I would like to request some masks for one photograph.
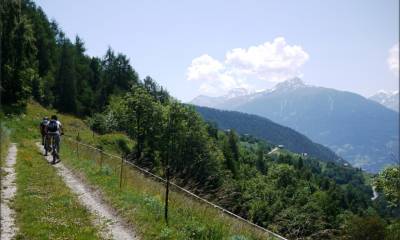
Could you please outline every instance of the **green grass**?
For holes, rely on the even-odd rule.
[[[167,226],[163,218],[165,185],[144,176],[137,171],[128,167],[124,167],[124,179],[122,191],[119,187],[119,180],[120,160],[103,157],[103,167],[100,168],[100,156],[98,152],[93,152],[79,148],[79,159],[76,153],[76,145],[70,144],[64,138],[61,145],[61,158],[66,165],[83,175],[91,185],[99,188],[103,194],[106,201],[113,206],[128,223],[132,224],[143,239],[242,239],[274,239],[262,232],[243,222],[224,214],[212,207],[191,198],[179,192],[172,190],[170,194],[169,225]],[[61,191],[63,187],[51,186],[53,182],[62,183],[55,174],[53,169],[40,159],[33,143],[34,139],[39,139],[38,125],[43,116],[49,116],[56,112],[47,110],[35,103],[29,103],[25,116],[14,116],[6,120],[7,127],[12,129],[12,136],[17,142],[22,143],[21,150],[27,160],[19,161],[18,170],[22,176],[18,177],[18,184],[20,188],[16,206],[20,209],[18,221],[22,229],[32,237],[36,227],[56,235],[57,231],[48,228],[54,222],[48,221],[44,224],[38,224],[38,218],[29,218],[29,215],[38,211],[46,213],[45,203],[50,191],[56,195],[52,198],[57,204],[57,208],[52,208],[50,213],[65,219],[64,223],[70,224],[79,230],[84,225],[75,225],[70,220],[77,218],[83,221],[89,221],[89,214],[77,206],[75,213],[62,215],[66,207],[70,208],[75,205],[73,198],[68,198],[70,193]],[[119,145],[121,141],[132,147],[134,142],[121,133],[102,135],[93,134],[83,121],[73,116],[58,114],[59,118],[64,126],[67,137],[76,138],[79,131],[79,138],[84,142],[94,146],[101,146],[105,151],[120,155]],[[45,194],[39,194],[36,188],[33,195],[30,186],[37,185]],[[80,230],[87,234],[95,236],[95,229]],[[23,209],[28,209],[28,213],[24,214]],[[31,205],[39,205],[35,210]],[[27,142],[23,140],[31,139]]]
[[[64,183],[60,176],[57,175],[53,167],[49,165],[38,151],[36,146],[31,139],[26,141],[19,142],[18,149],[18,157],[16,166],[17,176],[17,185],[18,189],[14,205],[16,212],[18,226],[20,231],[16,239],[99,239],[98,233],[98,229],[92,226],[92,215],[78,202],[77,198]]]
[[[35,142],[39,141],[38,126],[40,118],[36,118],[40,112],[30,111],[33,109],[28,109],[28,115],[13,116],[9,116],[2,119],[2,123],[10,130],[9,138],[5,142],[13,142],[17,143],[18,149],[16,167],[16,178],[17,192],[11,207],[16,211],[16,223],[19,230],[15,239],[41,239],[101,239],[98,235],[99,230],[92,225],[93,216],[78,202],[77,196],[73,194],[57,174],[55,169],[45,161],[44,157],[39,152]],[[6,148],[2,140],[2,148]]]
[[[61,153],[66,164],[75,171],[83,173],[86,177],[90,184],[97,186],[101,189],[107,201],[115,207],[128,222],[135,226],[143,239],[266,239],[262,234],[242,222],[227,216],[207,205],[194,200],[182,194],[172,191],[170,197],[169,226],[167,227],[164,220],[164,186],[160,183],[145,177],[140,173],[124,164],[124,180],[122,190],[119,189],[120,160],[103,157],[102,169],[100,166],[100,156],[92,151],[81,147],[79,149],[79,160],[76,154],[76,146],[65,141]]]

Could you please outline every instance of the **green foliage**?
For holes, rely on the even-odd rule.
[[[400,167],[388,167],[383,171],[379,174],[376,180],[376,184],[377,190],[383,192],[383,195],[384,193],[386,199],[390,202],[393,207],[399,207],[400,205]]]
[[[378,240],[385,239],[385,225],[383,221],[377,216],[366,216],[362,217],[356,216],[352,216],[348,221],[345,227],[345,232],[347,239],[352,240],[367,239],[374,240]]]
[[[35,39],[33,27],[30,19],[26,15],[22,14],[17,2],[13,1],[6,1],[2,0],[0,12],[1,16],[1,24],[0,22],[2,39],[1,50],[1,79],[2,79],[0,91],[2,91],[1,98],[2,104],[10,105],[14,108],[24,107],[32,91],[32,82],[37,82],[38,75],[36,65],[37,62],[35,58],[37,51],[35,44]]]
[[[75,113],[77,110],[77,95],[76,82],[75,61],[74,50],[72,45],[69,40],[65,39],[62,44],[60,62],[60,64],[55,82],[56,90],[56,98],[55,105],[60,111],[68,113]]]
[[[109,132],[109,131],[106,120],[106,116],[102,114],[96,113],[89,119],[89,125],[92,130],[98,132],[96,133],[104,134]]]
[[[385,240],[395,240],[400,239],[400,220],[397,220],[386,228],[385,236]]]
[[[220,169],[223,158],[221,151],[217,148],[208,134],[207,126],[194,110],[175,101],[168,98],[160,97],[163,93],[155,93],[153,88],[149,88],[139,84],[134,86],[124,96],[111,98],[110,103],[102,114],[97,114],[91,119],[92,126],[102,131],[123,131],[130,137],[135,140],[136,143],[129,157],[133,161],[145,167],[159,171],[162,163],[165,167],[165,159],[170,158],[169,166],[171,174],[175,177],[182,180],[186,184],[194,184],[199,185],[200,189],[215,188],[221,185],[220,174]]]
[[[227,135],[229,135],[223,141],[223,153],[225,158],[225,162],[226,166],[230,171],[234,177],[237,177],[238,171],[239,159],[239,155],[238,138],[236,134],[233,130],[230,130]]]
[[[333,151],[326,147],[313,142],[305,136],[287,127],[280,125],[265,118],[259,116],[233,111],[218,110],[211,108],[196,106],[196,110],[200,113],[205,120],[216,123],[222,129],[235,129],[240,134],[247,134],[246,138],[250,141],[255,137],[267,141],[276,145],[282,144],[291,151],[299,153],[307,152],[308,155],[316,157],[322,160],[331,161],[337,161],[339,158]]]

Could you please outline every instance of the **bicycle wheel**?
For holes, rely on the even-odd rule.
[[[51,143],[52,149],[52,164],[55,164],[56,162],[58,157],[57,150],[54,137],[52,135],[51,139],[52,145]]]

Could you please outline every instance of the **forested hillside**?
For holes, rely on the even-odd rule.
[[[267,153],[274,146],[250,136],[240,136],[233,130],[225,132],[204,121],[192,106],[182,104],[171,96],[150,77],[140,78],[125,55],[113,52],[110,47],[102,58],[86,56],[83,40],[78,37],[73,41],[68,39],[57,24],[49,21],[43,11],[30,1],[13,1],[1,0],[1,88],[2,114],[23,113],[27,102],[32,98],[46,108],[54,108],[63,113],[69,113],[86,119],[89,126],[99,134],[118,132],[125,134],[133,140],[133,148],[125,147],[128,159],[161,176],[169,172],[175,182],[228,209],[257,223],[292,239],[342,239],[346,237],[357,240],[357,236],[386,236],[388,240],[395,235],[393,228],[399,226],[399,222],[395,220],[399,213],[389,207],[383,196],[376,201],[371,201],[372,193],[371,186],[367,185],[362,171],[331,162],[324,162],[314,158],[304,158],[290,152]]]
[[[328,148],[322,145],[313,142],[303,135],[287,127],[282,126],[273,122],[266,118],[255,115],[243,113],[235,111],[228,111],[199,106],[195,106],[196,109],[206,121],[213,122],[223,129],[235,129],[241,134],[248,134],[270,142],[276,145],[284,145],[284,147],[294,152],[301,153],[306,153],[322,160],[340,162],[345,162],[341,158]]]

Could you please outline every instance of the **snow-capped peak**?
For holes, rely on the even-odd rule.
[[[398,111],[399,111],[399,92],[398,90],[394,91],[391,91],[379,90],[377,93],[370,97],[369,98],[369,99],[377,102],[393,110]]]
[[[277,84],[274,88],[274,89],[281,90],[281,89],[288,90],[293,90],[299,88],[305,87],[306,85],[300,78],[296,77],[295,78],[289,79],[283,82]]]
[[[387,94],[389,93],[385,90],[381,89],[376,93],[379,94]]]
[[[397,95],[399,92],[398,90],[392,91],[387,91],[382,89],[380,90],[375,94],[370,97],[370,98],[377,97],[389,97]]]
[[[224,97],[227,99],[235,98],[236,97],[244,96],[250,94],[250,91],[244,88],[234,88],[230,90]]]

